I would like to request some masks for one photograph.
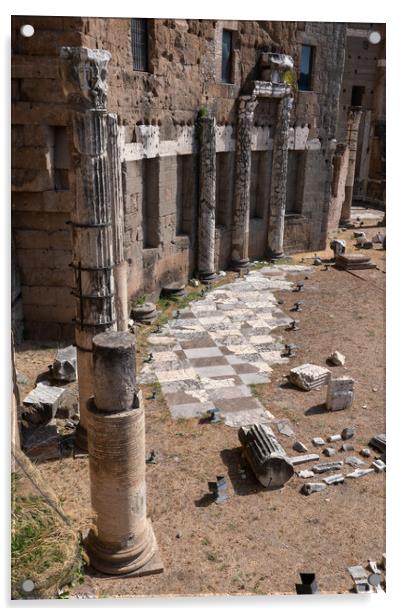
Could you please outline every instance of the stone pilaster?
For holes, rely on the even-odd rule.
[[[284,255],[283,246],[286,202],[287,176],[288,152],[289,125],[290,115],[294,99],[289,96],[279,99],[277,117],[277,122],[273,145],[272,168],[270,199],[269,219],[268,226],[268,252],[271,258],[279,258]]]
[[[128,328],[128,315],[127,280],[127,263],[124,259],[124,211],[121,162],[118,123],[116,114],[110,113],[107,116],[108,138],[108,157],[110,169],[110,180],[112,207],[112,218],[113,240],[115,296],[115,301],[117,328],[118,331],[126,331]]]
[[[107,332],[93,337],[94,395],[88,405],[88,440],[91,500],[96,516],[96,531],[91,530],[86,540],[86,545],[92,566],[103,573],[141,575],[161,572],[163,569],[151,523],[147,516],[145,470],[145,415],[142,399],[136,388],[136,370],[135,337],[127,332]]]
[[[345,186],[345,198],[342,207],[340,222],[340,226],[346,225],[350,223],[352,202],[353,198],[353,187],[354,183],[358,140],[359,129],[361,118],[363,113],[361,109],[350,109],[348,113],[347,126],[347,143],[349,147],[349,154],[348,171]]]
[[[198,122],[199,148],[199,206],[198,229],[198,266],[199,276],[201,280],[210,280],[216,278],[215,269],[215,222],[216,200],[216,148],[215,125],[215,118],[209,117],[199,117]]]
[[[251,163],[251,147],[254,113],[257,101],[255,96],[242,96],[239,100],[236,134],[236,161],[235,184],[234,205],[232,231],[232,261],[234,269],[239,270],[249,264],[249,229],[250,207]]]
[[[107,66],[111,56],[108,51],[63,47],[60,56],[60,65],[63,88],[71,111],[73,134],[73,148],[72,157],[75,179],[75,193],[72,214],[73,256],[72,266],[75,274],[76,322],[75,336],[77,348],[77,360],[80,418],[76,444],[86,450],[87,402],[93,393],[92,338],[98,333],[116,328],[114,300],[112,204],[108,155],[108,123],[106,107],[107,95]]]

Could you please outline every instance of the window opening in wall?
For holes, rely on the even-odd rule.
[[[228,30],[223,30],[222,37],[222,70],[221,74],[222,82],[227,83],[232,83],[232,62],[233,40],[233,35],[232,31]]]
[[[302,45],[300,61],[300,71],[298,85],[299,90],[304,91],[312,91],[312,74],[314,55],[314,47],[306,45]]]
[[[139,18],[133,18],[131,21],[131,30],[132,46],[133,64],[135,70],[147,72],[148,68],[148,26],[147,19]]]
[[[363,86],[353,86],[352,89],[351,102],[351,106],[354,107],[361,107],[363,103],[363,98],[365,91],[365,87]]]

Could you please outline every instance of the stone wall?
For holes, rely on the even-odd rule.
[[[17,16],[12,21],[13,66],[13,221],[16,261],[20,273],[26,336],[40,338],[70,339],[73,333],[74,301],[70,294],[72,285],[70,215],[74,202],[68,146],[70,123],[58,74],[58,58],[61,46],[82,46],[110,50],[108,109],[118,115],[124,203],[124,256],[128,263],[128,297],[146,294],[156,297],[161,286],[174,280],[186,281],[198,264],[199,159],[196,122],[199,110],[204,108],[216,121],[216,196],[215,269],[226,269],[231,261],[237,113],[239,96],[245,94],[250,81],[260,78],[258,60],[262,48],[288,53],[294,58],[297,77],[301,44],[315,45],[313,92],[294,92],[295,103],[291,112],[288,148],[297,152],[298,169],[292,168],[293,179],[287,183],[298,193],[298,210],[285,219],[285,250],[318,250],[325,244],[332,171],[331,141],[334,137],[343,64],[345,24],[289,22],[148,19],[148,72],[133,70],[131,19],[27,17]],[[266,257],[273,144],[275,139],[277,100],[260,100],[256,107],[251,139],[251,169],[250,258]],[[221,83],[222,29],[233,31],[232,84]],[[22,23],[32,23],[36,35],[26,40],[18,33]]]

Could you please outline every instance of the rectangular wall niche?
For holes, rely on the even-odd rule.
[[[251,179],[250,196],[250,219],[262,219],[268,207],[270,187],[271,177],[272,152],[268,151],[254,151],[252,154]]]
[[[160,224],[159,215],[159,158],[142,159],[142,182],[143,186],[142,197],[142,215],[143,237],[143,248],[156,248],[159,244],[159,228]]]
[[[234,182],[233,174],[234,172],[234,152],[218,152],[216,155],[216,226],[224,228],[229,228],[231,224],[232,214],[233,188]]]
[[[177,201],[176,214],[176,236],[186,235],[193,239],[195,236],[196,231],[195,227],[197,216],[197,156],[190,154],[188,155],[182,155],[177,157],[177,190],[176,197]]]
[[[65,190],[69,190],[69,169],[70,165],[68,137],[66,127],[62,126],[51,126],[49,129],[49,148],[51,155],[53,184],[56,191]]]
[[[304,151],[289,150],[288,153],[287,187],[286,198],[286,215],[301,214],[302,206],[302,183],[304,159]]]

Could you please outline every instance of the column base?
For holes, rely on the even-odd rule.
[[[79,423],[76,429],[75,436],[74,444],[76,449],[79,449],[86,453],[88,452],[87,430]]]
[[[251,264],[248,258],[237,260],[232,261],[232,266],[233,271],[237,272],[241,272],[249,269]]]
[[[84,544],[90,559],[90,565],[98,571],[104,574],[115,577],[139,577],[163,572],[164,568],[160,555],[159,550],[150,520],[148,520],[148,527],[145,539],[142,545],[130,548],[113,551],[100,544],[92,529],[84,540]]]
[[[202,283],[203,282],[210,282],[216,279],[217,278],[217,274],[214,272],[209,272],[211,273],[205,272],[199,272],[198,276]]]
[[[282,259],[287,257],[287,256],[284,251],[278,252],[277,252],[269,250],[268,253],[268,258],[275,261],[276,260]]]
[[[344,220],[340,220],[338,226],[339,227],[343,227],[350,228],[354,227],[354,225],[351,220],[352,219],[346,219]]]

